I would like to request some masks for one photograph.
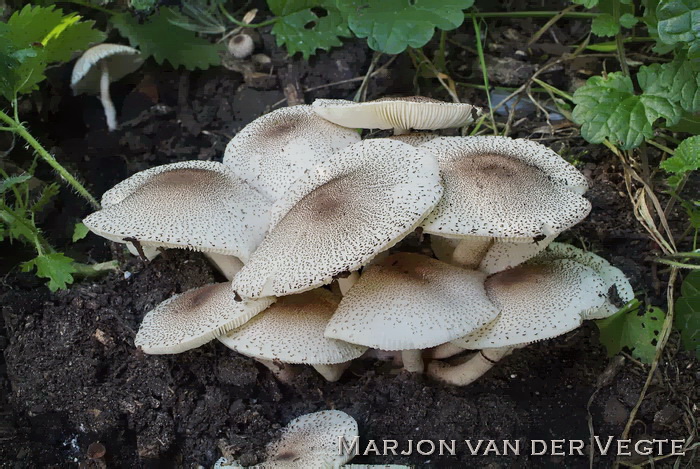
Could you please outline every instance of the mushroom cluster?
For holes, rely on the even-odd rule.
[[[276,110],[253,121],[229,141],[222,162],[191,161],[165,165],[135,174],[102,195],[102,209],[83,220],[92,231],[150,259],[162,248],[184,248],[205,252],[230,281],[209,285],[172,297],[146,314],[134,343],[150,354],[180,353],[216,338],[236,352],[258,359],[284,381],[292,378],[295,364],[309,364],[330,381],[337,380],[352,361],[371,349],[393,352],[410,372],[426,372],[437,379],[461,385],[471,382],[516,347],[562,334],[579,326],[584,319],[607,317],[634,295],[624,274],[599,257],[552,241],[562,232],[586,217],[592,206],[583,196],[588,186],[585,178],[555,152],[536,142],[504,137],[446,137],[419,131],[465,126],[481,111],[468,104],[445,103],[422,97],[382,99],[367,103],[327,100]],[[401,241],[413,232],[429,240],[434,256],[406,251]],[[394,129],[392,137],[362,139],[356,128]],[[443,360],[466,349],[482,351],[458,365],[447,365]]]

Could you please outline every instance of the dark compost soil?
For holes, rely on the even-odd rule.
[[[461,440],[520,440],[525,449],[533,439],[589,439],[587,402],[600,384],[589,408],[596,436],[620,435],[646,378],[646,369],[630,360],[607,359],[593,323],[555,340],[535,344],[516,352],[475,384],[465,388],[448,387],[392,368],[387,362],[358,360],[338,383],[328,383],[308,368],[290,385],[279,384],[265,368],[215,342],[176,356],[147,356],[134,348],[133,340],[144,313],[173,294],[220,279],[200,254],[171,250],[147,265],[134,258],[122,259],[122,270],[53,294],[31,275],[11,272],[0,285],[2,316],[0,343],[5,359],[0,371],[0,461],[3,467],[66,467],[82,461],[86,467],[101,467],[86,457],[87,446],[98,441],[105,445],[107,467],[210,467],[224,450],[248,466],[261,461],[264,447],[288,421],[304,413],[331,408],[343,410],[358,420],[362,440],[397,439],[402,450],[408,440],[457,440],[457,455],[359,456],[352,462],[417,464],[422,467],[588,467],[587,456],[470,456]],[[151,65],[113,88],[117,107],[121,112],[122,129],[113,133],[105,132],[98,100],[91,97],[72,98],[63,82],[70,68],[53,70],[50,91],[25,106],[42,141],[54,143],[53,152],[85,181],[96,195],[133,173],[159,164],[192,159],[220,159],[227,140],[244,125],[286,97],[281,90],[288,84],[306,89],[363,76],[373,55],[358,41],[305,62],[287,59],[266,34],[260,49],[273,57],[273,79],[245,84],[241,75],[221,68],[199,73],[169,72]],[[591,217],[562,237],[580,245],[581,240],[629,274],[636,291],[662,305],[664,277],[649,262],[654,246],[632,216],[619,168],[612,155],[576,137],[550,140],[555,149],[569,156],[590,179]],[[687,438],[692,415],[688,410],[698,401],[699,366],[688,353],[679,352],[674,335],[631,432],[631,438]],[[517,87],[524,79],[512,59],[534,68],[555,50],[536,48],[527,62],[512,53],[538,26],[527,20],[492,24],[494,83]],[[88,213],[86,206],[66,190],[42,224],[57,245],[66,244],[74,222]],[[369,81],[368,100],[386,94],[415,94],[414,71],[404,56]],[[109,244],[93,235],[67,251],[76,258],[98,262],[113,258]],[[307,103],[316,97],[352,98],[359,80],[306,92]],[[533,110],[525,111],[512,136],[532,137],[547,122]],[[455,73],[470,77],[475,56],[457,45],[451,50]],[[573,64],[541,77],[567,90],[580,72]],[[555,26],[560,38],[577,34],[577,23],[562,21]],[[483,95],[461,88],[463,100],[485,105]],[[474,44],[466,27],[451,36],[458,44]],[[421,82],[420,93],[446,99],[445,92]],[[16,248],[2,243],[4,262],[15,264]],[[595,455],[594,467],[608,467],[613,458]],[[52,179],[47,170],[39,178]]]

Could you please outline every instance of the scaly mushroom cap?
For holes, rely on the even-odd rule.
[[[434,139],[440,136],[437,134],[425,132],[415,132],[406,134],[390,136],[386,138],[399,141],[417,147]]]
[[[269,445],[266,452],[266,461],[259,466],[266,468],[302,469],[317,468],[336,468],[351,460],[354,454],[339,454],[339,442],[341,438],[349,445],[358,434],[357,421],[344,412],[336,410],[326,410],[301,416],[293,420],[284,428],[279,440]]]
[[[135,345],[142,348],[146,354],[171,354],[183,352],[200,346],[241,325],[271,305],[276,299],[271,297],[245,302],[236,302],[229,282],[212,284],[171,297],[146,314],[135,338]]]
[[[263,238],[269,222],[269,203],[265,197],[234,175],[230,169],[220,163],[203,161],[189,161],[161,166],[137,173],[104,194],[103,209],[90,215],[83,221],[93,232],[110,240],[123,243],[132,238],[145,245],[173,248],[184,248],[235,256],[245,262]]]
[[[296,295],[283,297],[268,309],[240,327],[218,338],[224,345],[244,355],[267,360],[278,360],[284,363],[295,364],[324,365],[343,363],[359,357],[366,351],[366,347],[362,347],[337,340],[324,337],[324,332],[339,303],[339,298],[323,288]]]
[[[353,130],[338,126],[321,118],[307,104],[275,110],[258,118],[243,128],[228,144],[225,151],[223,162],[242,178],[274,201],[283,196],[290,185],[318,161],[327,159],[335,152],[359,141],[361,136]]]
[[[546,250],[539,254],[532,262],[545,263],[555,259],[571,259],[594,270],[604,280],[607,300],[603,306],[597,310],[593,310],[585,319],[600,319],[612,315],[628,302],[634,299],[634,291],[626,275],[619,269],[613,266],[605,259],[591,252],[584,251],[571,245],[560,243],[551,243]]]
[[[383,350],[412,350],[433,347],[460,337],[483,326],[496,317],[499,311],[488,298],[484,289],[485,274],[460,268],[425,256],[409,253],[398,253],[388,257],[380,263],[374,264],[366,269],[359,280],[346,294],[326,330],[326,336]]]
[[[490,299],[498,308],[500,313],[494,321],[464,337],[451,342],[465,349],[495,348],[525,344],[555,337],[579,327],[589,311],[597,309],[604,303],[606,290],[604,280],[590,268],[571,260],[563,259],[546,263],[526,264],[495,274],[486,280],[486,291]]]
[[[74,94],[89,93],[99,93],[100,87],[101,68],[96,65],[102,60],[106,61],[108,66],[110,82],[116,81],[126,75],[135,71],[142,65],[144,60],[137,49],[123,45],[103,43],[86,50],[76,62],[72,71],[71,84]]]
[[[479,270],[488,274],[492,274],[512,268],[523,263],[534,257],[539,253],[546,249],[549,244],[557,237],[554,235],[536,239],[530,238],[526,241],[522,241],[515,242],[502,238],[497,238],[480,261]]]
[[[581,196],[587,186],[585,178],[572,166],[551,150],[535,142],[521,139],[514,140],[506,137],[439,137],[418,147],[437,156],[445,189],[444,196],[422,225],[427,233],[456,237],[470,235],[509,238],[534,238],[556,234],[579,222],[590,212],[591,204]]]
[[[313,102],[313,109],[322,117],[336,124],[351,128],[378,129],[405,129],[434,130],[453,127],[461,127],[473,121],[473,116],[481,110],[469,104],[444,102],[420,96],[383,98],[377,100],[361,103],[351,101],[331,99],[318,99]]]
[[[356,143],[338,152],[325,161],[316,164],[289,188],[287,195],[276,203],[272,210],[270,232],[234,280],[233,288],[241,297],[280,296],[306,291],[331,282],[336,275],[357,270],[382,251],[386,250],[414,230],[439,199],[442,192],[436,161],[432,155],[406,144],[385,139],[373,139]]]

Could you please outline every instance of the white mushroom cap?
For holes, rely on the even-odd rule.
[[[278,201],[272,209],[270,232],[234,280],[233,288],[243,297],[278,296],[305,291],[331,282],[336,275],[357,270],[382,251],[386,250],[414,230],[439,199],[442,191],[436,161],[432,155],[406,144],[385,139],[373,139],[356,143],[336,153],[326,160],[315,165],[290,187],[288,195]]]
[[[471,235],[510,238],[534,238],[556,234],[581,221],[590,212],[591,204],[580,195],[586,188],[586,180],[576,169],[554,152],[535,142],[521,139],[514,140],[506,137],[439,137],[419,147],[437,155],[445,188],[444,195],[437,207],[426,219],[423,226],[427,233],[445,236],[462,236]]]
[[[494,242],[481,260],[478,269],[488,274],[492,274],[512,268],[525,262],[534,257],[539,253],[546,249],[549,244],[557,237],[553,235],[538,239],[529,238],[526,242],[521,241],[515,242],[502,238],[496,238]]]
[[[326,410],[305,415],[293,420],[284,428],[280,439],[268,446],[266,460],[260,467],[269,468],[299,469],[320,468],[336,468],[352,459],[354,454],[339,454],[339,441],[341,437],[348,445],[359,435],[357,421],[344,412],[336,410]]]
[[[366,351],[366,347],[362,347],[337,340],[324,337],[324,332],[329,321],[338,306],[339,298],[323,288],[296,295],[283,297],[268,309],[240,327],[218,338],[224,345],[244,355],[256,358],[270,360],[278,360],[284,363],[294,364],[325,365],[343,363],[359,357]]]
[[[382,98],[377,100],[360,103],[351,101],[331,99],[318,99],[314,101],[313,108],[320,116],[336,124],[346,127],[372,129],[399,129],[403,131],[411,129],[426,130],[434,130],[453,127],[461,127],[473,121],[473,116],[481,110],[469,104],[444,102],[420,96],[406,97]]]
[[[274,201],[282,197],[291,184],[309,168],[320,161],[327,159],[335,152],[360,141],[360,135],[354,130],[341,127],[321,118],[307,104],[275,110],[258,118],[243,128],[228,144],[225,151],[223,162],[242,178]]]
[[[255,47],[254,41],[250,35],[245,33],[240,33],[233,36],[228,42],[228,49],[232,56],[238,59],[243,59],[251,55]]]
[[[571,260],[563,259],[546,263],[526,264],[498,273],[488,278],[486,282],[486,290],[489,298],[500,310],[499,316],[493,321],[475,332],[451,342],[466,349],[495,348],[529,343],[555,337],[579,327],[589,311],[599,308],[605,301],[605,285],[603,279],[590,268]]]
[[[378,264],[374,264],[366,269],[357,283],[347,292],[326,330],[326,336],[383,350],[409,350],[430,348],[460,337],[483,326],[496,317],[499,311],[488,298],[484,289],[485,274],[460,268],[425,256],[409,253],[399,253],[390,256]]]
[[[245,262],[263,238],[269,222],[269,203],[265,197],[234,175],[230,169],[220,163],[203,161],[189,161],[161,166],[140,172],[115,186],[103,196],[103,209],[87,217],[84,222],[93,232],[110,240],[124,243],[126,238],[133,238],[145,245],[165,247],[186,248],[235,256]]]
[[[608,261],[592,252],[588,252],[565,243],[551,243],[548,248],[536,257],[532,262],[545,263],[555,259],[571,259],[592,269],[602,278],[605,283],[606,296],[608,300],[600,309],[591,312],[586,319],[599,319],[607,317],[618,311],[620,307],[634,298],[634,291],[626,275],[619,269],[611,265]],[[614,305],[613,289],[619,301],[618,305]]]
[[[103,43],[86,50],[76,62],[73,69],[71,79],[71,86],[75,94],[100,92],[101,69],[95,65],[101,61],[106,61],[109,72],[109,78],[111,82],[116,81],[126,75],[135,71],[142,65],[144,60],[137,49],[127,46],[115,44]]]
[[[135,345],[142,348],[146,354],[173,354],[196,348],[241,325],[271,305],[276,299],[270,297],[252,301],[236,302],[229,281],[225,283],[211,284],[171,297],[146,314],[135,338]]]
[[[394,140],[400,141],[416,147],[428,142],[434,139],[439,137],[439,135],[434,133],[422,132],[415,132],[399,135],[395,135],[387,137],[388,138]]]

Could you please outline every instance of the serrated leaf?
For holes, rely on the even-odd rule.
[[[629,13],[624,13],[626,14],[621,15],[619,19],[620,25],[627,29],[631,28],[637,24],[638,20],[633,14]]]
[[[72,242],[75,242],[80,240],[86,237],[89,232],[89,228],[81,222],[79,222],[75,224],[72,238]]]
[[[598,5],[599,1],[600,0],[572,0],[572,3],[581,5],[588,9],[591,9]]]
[[[28,174],[21,174],[23,175],[14,176],[4,179],[0,182],[0,194],[2,194],[16,185],[21,184],[27,181],[33,177]]]
[[[219,51],[223,50],[223,44],[215,44],[198,37],[193,32],[177,27],[170,22],[171,19],[176,20],[176,16],[170,8],[162,8],[141,24],[133,17],[126,13],[117,14],[112,16],[111,20],[122,36],[126,37],[134,48],[139,48],[144,57],[152,57],[159,65],[167,61],[175,68],[182,66],[189,70],[204,69],[220,64]]]
[[[333,47],[342,45],[340,37],[351,37],[345,18],[335,6],[335,0],[269,0],[268,4],[272,12],[278,16],[278,20],[273,27],[271,32],[276,38],[277,46],[286,46],[289,56],[301,51],[304,60],[316,53],[316,49],[328,50]]]
[[[662,96],[646,95],[635,95],[631,79],[620,72],[614,72],[605,77],[597,76],[589,78],[585,85],[576,90],[573,99],[576,106],[572,114],[573,121],[582,126],[581,134],[590,143],[601,143],[607,138],[624,149],[636,148],[647,138],[653,138],[653,123],[659,119],[665,119],[667,125],[672,125],[680,119],[681,109],[677,104]]]
[[[397,54],[403,52],[408,46],[418,48],[424,46],[432,37],[436,29],[451,30],[460,26],[464,20],[464,10],[472,6],[475,0],[444,0],[440,2],[425,0],[338,0],[339,8],[348,15],[348,24],[356,36],[367,39],[370,48],[388,54]]]
[[[694,271],[687,276],[682,285],[681,290],[682,294],[675,304],[675,308],[674,327],[680,332],[682,346],[687,350],[695,352],[697,358],[700,359],[700,271]]]
[[[657,32],[660,40],[665,43],[671,45],[680,43],[690,45],[693,50],[691,58],[697,58],[696,53],[700,43],[700,0],[669,0],[671,1],[660,2],[656,9],[656,16],[658,21],[657,28]]]
[[[41,211],[50,201],[54,197],[60,192],[60,187],[57,183],[53,183],[43,187],[41,194],[34,204],[31,206],[30,211],[36,213]]]
[[[596,35],[601,37],[614,36],[620,31],[620,24],[611,14],[603,13],[593,19],[591,25],[591,32]]]
[[[39,277],[49,279],[48,286],[52,292],[60,289],[64,289],[75,280],[72,275],[76,270],[73,260],[61,253],[52,253],[38,256],[31,260],[21,264],[21,270],[24,272],[30,272],[36,268],[36,275]]]
[[[655,357],[657,341],[665,319],[665,312],[656,307],[651,307],[641,316],[636,308],[631,311],[624,309],[610,317],[595,321],[600,330],[600,340],[605,346],[610,357],[626,348],[630,350],[633,356],[645,363],[651,363]]]
[[[661,163],[661,168],[670,173],[681,174],[700,169],[700,136],[693,136],[682,141],[677,148],[672,156]]]
[[[640,67],[637,79],[644,93],[663,97],[678,103],[683,110],[689,113],[694,113],[700,111],[700,74],[694,71],[692,65],[686,58],[685,53],[680,53],[672,62],[663,64],[655,64]]]

